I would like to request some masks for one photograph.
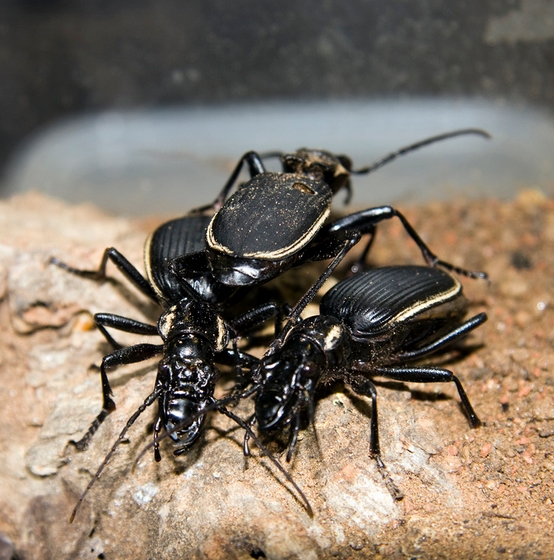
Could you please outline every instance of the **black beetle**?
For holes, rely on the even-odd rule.
[[[191,278],[190,284],[175,275],[170,264],[176,255],[195,253],[202,243],[208,219],[204,216],[188,216],[162,224],[147,240],[145,246],[145,264],[148,280],[115,248],[106,248],[98,270],[82,270],[71,267],[54,257],[50,262],[74,274],[99,281],[106,279],[106,266],[109,259],[143,293],[156,302],[164,309],[157,326],[108,313],[97,313],[94,318],[96,325],[115,350],[103,358],[100,369],[103,398],[103,408],[85,436],[75,445],[83,450],[99,425],[115,407],[106,371],[115,366],[143,361],[157,355],[165,354],[159,365],[157,387],[159,383],[167,388],[160,400],[160,420],[168,430],[176,423],[182,422],[181,414],[193,413],[210,401],[217,373],[212,368],[214,360],[226,364],[234,362],[227,345],[238,331],[245,331],[252,326],[280,314],[280,308],[272,303],[265,304],[237,319],[235,327],[224,321],[210,302],[225,292],[225,298],[237,290],[212,282],[209,272]],[[107,327],[134,334],[160,336],[165,342],[161,345],[145,344],[123,347],[108,333]],[[200,360],[206,373],[190,374],[199,378],[185,392],[178,385],[185,382],[181,369],[196,368],[193,364]],[[173,440],[182,440],[186,448],[199,436],[198,425],[190,425],[186,433],[175,434]],[[198,389],[197,398],[191,395]],[[244,353],[240,360],[246,360]]]
[[[346,204],[350,201],[352,193],[350,178],[354,174],[359,175],[368,174],[401,156],[431,144],[459,136],[475,134],[489,139],[490,135],[485,130],[469,128],[460,129],[430,137],[401,148],[390,153],[367,166],[356,170],[352,169],[353,165],[350,156],[334,154],[326,150],[301,148],[292,153],[286,153],[279,151],[268,152],[260,154],[254,151],[248,152],[242,156],[222,190],[213,203],[193,210],[192,213],[201,213],[207,210],[217,211],[221,208],[235,184],[244,166],[248,166],[250,178],[267,171],[262,160],[272,158],[280,158],[283,173],[299,174],[317,180],[322,180],[331,188],[333,195],[344,188],[347,192]]]
[[[458,378],[449,370],[438,367],[405,364],[444,349],[486,321],[486,313],[481,313],[463,322],[468,304],[459,281],[447,272],[434,268],[415,266],[394,266],[365,271],[338,283],[325,294],[320,304],[321,315],[308,318],[284,330],[253,372],[257,389],[255,400],[255,413],[249,420],[249,426],[256,422],[261,430],[281,429],[290,424],[290,433],[287,460],[291,458],[301,424],[301,416],[306,409],[313,416],[315,390],[320,386],[338,379],[345,382],[358,394],[370,397],[372,401],[371,416],[370,455],[375,458],[379,467],[385,469],[380,457],[377,410],[377,393],[371,378],[378,376],[405,382],[455,382],[463,408],[473,429],[481,425]],[[248,454],[248,433],[245,437],[245,453]]]
[[[439,264],[447,269],[472,277],[486,278],[484,273],[463,270],[439,260],[428,248],[413,228],[399,211],[389,206],[375,207],[328,223],[333,195],[342,188],[350,189],[350,176],[354,173],[368,173],[401,154],[440,139],[472,133],[488,137],[487,133],[474,129],[467,129],[428,139],[400,150],[363,169],[352,171],[349,159],[345,156],[336,156],[326,151],[301,149],[295,153],[282,155],[283,173],[266,172],[261,155],[250,151],[242,157],[216,201],[210,206],[198,210],[213,208],[216,212],[208,226],[204,256],[189,254],[176,258],[173,264],[177,273],[185,280],[191,273],[202,274],[209,267],[216,282],[234,287],[259,285],[274,278],[290,268],[309,261],[322,260],[336,256],[348,240],[364,234],[373,234],[378,223],[396,216],[419,247],[427,263],[433,266]],[[235,193],[227,197],[245,163],[249,168],[251,179],[240,185]]]
[[[103,358],[100,368],[103,399],[102,409],[82,439],[74,443],[79,450],[83,450],[106,416],[115,409],[107,371],[116,366],[144,361],[152,357],[162,355],[154,390],[128,422],[123,432],[97,474],[81,497],[72,515],[72,520],[77,508],[128,429],[146,408],[158,400],[159,407],[155,428],[155,435],[164,429],[179,446],[173,453],[182,454],[198,439],[205,417],[203,410],[215,402],[213,394],[219,374],[215,362],[247,369],[257,362],[255,358],[228,346],[229,342],[250,328],[280,314],[279,306],[268,302],[231,321],[225,321],[210,300],[229,296],[237,290],[212,282],[208,270],[204,275],[190,276],[190,284],[175,276],[170,263],[176,255],[195,252],[203,241],[207,221],[205,216],[188,216],[162,224],[146,241],[145,260],[148,280],[115,248],[106,248],[98,270],[82,270],[71,267],[54,257],[50,262],[76,275],[100,281],[106,279],[106,266],[109,259],[144,294],[158,303],[164,310],[155,325],[109,313],[99,313],[94,316],[95,324],[115,350]],[[163,344],[137,344],[123,348],[108,332],[108,328],[135,334],[162,337]],[[155,445],[155,459],[160,460],[159,448]],[[227,413],[223,406],[217,406],[218,410]]]
[[[174,451],[174,455],[180,455],[190,448],[199,437],[206,415],[206,409],[215,408],[227,415],[226,407],[215,401],[214,392],[219,373],[213,362],[250,367],[257,362],[255,358],[239,351],[236,347],[232,350],[226,347],[234,333],[232,327],[223,321],[210,304],[185,297],[182,301],[166,309],[161,315],[157,326],[112,314],[95,314],[95,322],[104,333],[107,327],[138,334],[162,336],[163,344],[158,345],[142,343],[127,347],[120,347],[104,357],[100,368],[102,381],[103,408],[83,438],[74,443],[79,450],[84,449],[102,421],[115,408],[106,371],[114,366],[139,362],[158,355],[163,355],[160,361],[154,389],[128,421],[114,445],[76,504],[70,519],[72,521],[85,496],[98,478],[129,429],[143,411],[157,400],[159,407],[154,429],[154,452],[156,461],[161,460],[157,438],[162,428],[178,446]]]

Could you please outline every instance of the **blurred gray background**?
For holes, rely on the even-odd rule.
[[[554,2],[547,0],[282,0],[270,3],[251,0],[3,0],[0,4],[0,165],[3,196],[32,188],[76,201],[93,200],[114,211],[126,213],[172,212],[209,201],[215,194],[244,150],[292,150],[305,144],[348,153],[360,167],[407,143],[457,127],[484,127],[494,135],[493,141],[470,138],[449,141],[404,158],[365,180],[370,186],[356,187],[356,202],[386,202],[423,196],[449,196],[458,191],[510,196],[520,187],[537,186],[552,195],[554,150]]]

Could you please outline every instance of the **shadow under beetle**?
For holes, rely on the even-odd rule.
[[[379,222],[397,217],[419,248],[428,265],[440,265],[449,270],[471,277],[487,277],[481,272],[466,271],[440,260],[433,254],[399,210],[388,206],[367,209],[328,223],[333,195],[344,187],[350,193],[350,178],[352,174],[369,173],[400,155],[436,141],[464,134],[477,134],[489,138],[486,132],[476,129],[465,129],[431,138],[394,152],[370,166],[354,171],[349,158],[320,150],[301,149],[292,154],[259,154],[249,151],[240,160],[220,194],[212,205],[201,208],[197,211],[216,210],[207,228],[206,246],[201,255],[189,254],[176,258],[173,265],[176,272],[185,279],[192,273],[202,273],[209,269],[216,282],[234,287],[259,285],[272,279],[294,266],[335,257],[347,241],[365,234],[373,234]],[[280,155],[284,172],[267,172],[262,160],[271,155]],[[245,164],[249,169],[250,180],[239,185],[233,194],[228,196]],[[369,248],[369,243],[364,252],[364,257]]]
[[[384,465],[380,457],[376,389],[370,378],[381,377],[404,382],[428,383],[433,382],[455,382],[463,409],[473,429],[481,425],[458,378],[449,370],[439,367],[406,364],[444,349],[486,321],[486,313],[480,313],[463,322],[468,304],[459,281],[443,270],[417,266],[393,266],[365,271],[338,283],[325,294],[320,303],[321,315],[310,317],[285,328],[253,372],[256,389],[255,412],[247,424],[257,423],[260,430],[282,429],[290,424],[287,460],[291,458],[301,424],[301,416],[307,410],[313,422],[315,392],[319,386],[339,379],[349,385],[355,393],[371,398],[370,439],[369,450],[384,475]],[[245,434],[244,450],[247,455],[249,434]]]

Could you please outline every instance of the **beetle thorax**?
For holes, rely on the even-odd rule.
[[[301,174],[312,179],[325,181],[335,193],[347,184],[350,176],[350,171],[344,167],[343,162],[335,155],[327,151],[302,148],[292,154],[285,154],[282,159],[284,170],[293,173]]]
[[[213,351],[210,342],[196,334],[184,334],[171,338],[166,345],[166,351],[158,367],[157,385],[164,388],[159,401],[160,417],[165,429],[170,432],[171,439],[182,446],[175,453],[183,452],[198,438],[206,415],[200,412],[212,402],[215,385],[219,374],[213,363]]]
[[[185,299],[172,306],[160,316],[158,323],[158,331],[167,344],[178,345],[178,343],[169,342],[177,339],[185,341],[194,337],[207,341],[212,351],[221,351],[228,343],[228,330],[223,320],[208,303]],[[199,342],[200,346],[204,346],[204,342]],[[189,347],[190,352],[194,350]],[[188,346],[188,342],[183,342]]]
[[[313,317],[307,318],[294,329],[295,337],[302,338],[309,342],[312,346],[317,347],[324,357],[324,361],[322,364],[325,370],[333,370],[347,362],[350,354],[350,334],[340,320],[334,317],[321,315]]]

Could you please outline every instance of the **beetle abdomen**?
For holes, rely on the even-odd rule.
[[[419,317],[437,307],[458,298],[461,305],[466,300],[461,297],[462,287],[458,280],[446,272],[436,268],[417,266],[396,266],[379,268],[360,273],[339,283],[326,293],[320,304],[320,312],[325,315],[332,315],[341,319],[352,331],[353,336],[362,338],[375,336],[415,317]]]
[[[297,252],[311,241],[329,215],[332,196],[332,192],[326,183],[294,174],[272,173],[263,173],[254,177],[227,200],[225,204],[214,217],[208,228],[207,243],[211,249],[240,258],[250,258],[274,260],[284,258]]]
[[[170,271],[169,264],[174,258],[202,251],[205,247],[205,232],[212,217],[200,215],[198,216],[187,216],[164,223],[152,233],[146,241],[144,254],[145,266],[149,280],[158,293],[167,299],[177,299],[187,293],[182,291],[178,282]]]

